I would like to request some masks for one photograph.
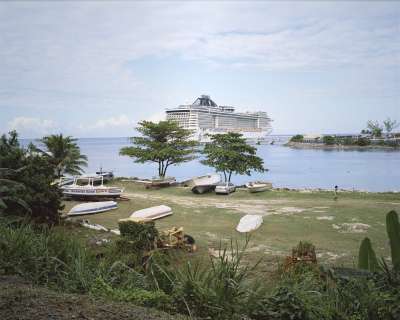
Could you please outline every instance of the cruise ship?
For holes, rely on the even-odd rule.
[[[266,113],[261,111],[255,112],[247,112],[243,113],[235,112],[235,108],[231,106],[219,106],[207,95],[202,95],[191,104],[166,109],[166,116],[167,120],[173,120],[178,122],[180,126],[193,131],[193,139],[202,142],[208,142],[212,134],[228,132],[239,132],[243,134],[246,139],[251,140],[259,141],[265,138],[272,130],[271,123],[272,121]]]

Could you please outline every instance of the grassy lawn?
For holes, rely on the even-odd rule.
[[[378,256],[389,257],[389,251],[385,223],[385,214],[393,209],[400,213],[400,194],[388,193],[340,193],[337,200],[333,200],[333,192],[268,191],[263,193],[251,194],[244,189],[228,196],[221,196],[213,194],[195,195],[187,188],[173,187],[157,190],[145,190],[143,186],[128,182],[115,182],[115,184],[125,188],[125,195],[130,201],[120,201],[118,210],[83,217],[93,223],[101,224],[109,228],[117,228],[118,219],[128,217],[133,211],[156,205],[164,204],[173,208],[174,215],[156,222],[156,226],[161,230],[176,226],[183,226],[186,232],[195,238],[199,249],[195,256],[202,258],[207,256],[210,251],[217,250],[221,241],[226,242],[233,238],[243,242],[245,237],[234,230],[239,220],[245,214],[260,214],[264,216],[264,223],[252,236],[247,256],[249,260],[265,259],[265,269],[274,269],[279,258],[290,253],[292,247],[302,240],[310,241],[316,246],[319,261],[329,264],[352,266],[356,263],[359,243],[367,235],[372,241]],[[65,212],[78,202],[72,201],[65,201]]]

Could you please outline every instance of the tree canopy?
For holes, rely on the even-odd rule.
[[[158,164],[158,176],[164,178],[169,166],[175,165],[193,160],[195,157],[197,142],[189,139],[192,132],[181,127],[174,121],[167,120],[156,123],[149,121],[140,121],[137,130],[142,136],[131,137],[132,146],[121,148],[120,154],[133,158],[136,163],[143,163],[150,162]]]
[[[382,134],[383,129],[381,125],[380,125],[378,121],[373,121],[369,120],[367,123],[367,127],[373,136],[378,137],[380,137]]]
[[[388,135],[390,135],[392,131],[398,127],[399,127],[400,124],[395,120],[390,119],[392,118],[387,118],[384,122],[383,120],[383,124],[385,128],[385,130]]]
[[[46,146],[47,152],[37,148],[37,150],[42,152],[45,155],[49,157],[50,161],[54,166],[57,177],[60,177],[64,174],[78,175],[82,173],[82,167],[87,165],[87,156],[80,154],[80,149],[76,142],[78,140],[69,136],[63,136],[63,134],[44,136],[40,141]]]
[[[9,215],[28,215],[37,222],[51,224],[59,222],[59,212],[62,208],[61,201],[61,192],[57,186],[52,184],[55,177],[54,165],[49,160],[49,158],[35,151],[34,145],[31,145],[27,148],[22,148],[19,143],[17,134],[14,130],[7,135],[0,136],[0,194],[1,198],[0,207],[0,212]]]
[[[256,154],[257,149],[246,142],[245,138],[239,133],[230,132],[225,134],[216,134],[211,136],[211,142],[205,145],[203,152],[206,158],[201,161],[203,164],[215,168],[217,172],[223,172],[225,181],[230,181],[233,173],[243,175],[245,174],[250,176],[252,170],[260,172],[266,171],[263,165],[263,160],[259,157]]]

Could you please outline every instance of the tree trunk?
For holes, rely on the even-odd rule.
[[[228,181],[227,180],[226,172],[224,171],[223,170],[224,178],[224,182]]]
[[[230,171],[229,174],[228,182],[232,181],[231,180],[232,171]]]

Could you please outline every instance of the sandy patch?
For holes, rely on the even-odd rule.
[[[315,210],[312,212],[317,213],[325,213],[328,211],[322,210]]]
[[[347,255],[346,253],[336,254],[332,252],[327,251],[327,252],[318,253],[317,255],[316,255],[318,259],[322,259],[332,261],[334,261],[338,259],[346,256]]]
[[[315,219],[320,220],[328,220],[330,221],[334,219],[334,216],[320,216]]]
[[[294,207],[283,207],[278,209],[277,209],[275,214],[280,214],[291,215],[296,213],[300,213],[306,210],[304,208]]]
[[[365,233],[370,227],[370,225],[361,223],[344,223],[340,224],[332,224],[332,227],[342,233]]]

